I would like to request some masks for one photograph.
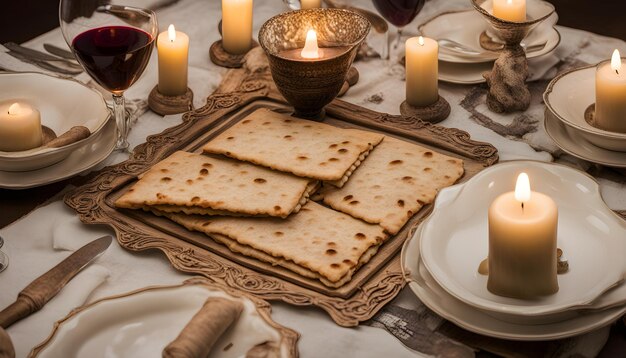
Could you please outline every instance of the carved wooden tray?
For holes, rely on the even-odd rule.
[[[147,138],[147,142],[137,147],[129,160],[105,169],[91,181],[67,194],[64,201],[77,212],[84,223],[107,224],[113,228],[122,247],[134,251],[157,249],[163,251],[175,268],[185,272],[200,274],[218,283],[222,283],[268,300],[279,300],[296,305],[315,305],[326,311],[341,326],[353,326],[372,317],[379,309],[396,296],[405,283],[399,264],[399,251],[406,237],[430,210],[430,205],[425,207],[395,236],[386,242],[372,260],[358,271],[351,282],[338,289],[330,289],[316,281],[301,277],[287,270],[236,254],[202,234],[191,232],[167,220],[137,211],[116,209],[111,203],[136,180],[136,176],[177,150],[196,151],[206,142],[256,109],[261,107],[284,111],[289,108],[275,88],[263,53],[259,50],[252,50],[243,68],[230,70],[215,93],[208,97],[206,106],[183,115],[183,123]],[[465,174],[461,181],[467,180],[485,167],[498,162],[497,150],[489,144],[472,141],[464,131],[431,125],[417,119],[379,113],[336,99],[326,108],[327,114],[326,123],[341,127],[351,127],[379,132],[430,147],[444,153],[461,158],[465,161]]]

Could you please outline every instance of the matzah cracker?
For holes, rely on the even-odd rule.
[[[204,145],[203,150],[208,153],[221,154],[278,170],[292,173],[298,176],[328,181],[337,186],[343,185],[351,174],[361,163],[373,148],[380,143],[384,136],[376,133],[352,129],[343,129],[328,125],[307,120],[298,119],[266,109],[259,109]]]
[[[389,234],[396,234],[412,216],[418,212],[421,207],[432,202],[440,189],[455,183],[464,173],[462,160],[438,153],[432,150],[394,138],[386,137],[384,141],[372,152],[368,158],[353,174],[351,178],[343,188],[326,187],[320,192],[324,202],[335,209],[372,223],[380,224]]]
[[[262,260],[278,264],[288,262],[319,276],[321,282],[331,287],[348,282],[356,269],[362,264],[364,259],[369,259],[375,250],[387,237],[382,227],[370,224],[312,202],[308,202],[298,214],[292,215],[285,219],[269,218],[216,216],[212,217],[174,213],[158,213],[184,226],[188,229],[202,232],[210,236],[217,234],[229,238],[238,244],[234,250],[229,243],[226,243],[231,249]],[[281,265],[302,274],[288,264]],[[256,251],[247,252],[244,247],[250,247]],[[214,237],[219,241],[219,236]]]
[[[178,151],[157,164],[144,174],[139,181],[116,201],[115,206],[123,208],[139,209],[148,206],[165,205],[162,209],[177,210],[182,208],[207,214],[228,213],[285,217],[299,209],[307,199],[315,183],[310,180],[227,158]]]

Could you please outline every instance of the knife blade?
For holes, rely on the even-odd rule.
[[[12,42],[8,42],[3,45],[10,50],[32,58],[36,60],[49,61],[66,61],[56,56],[55,56],[42,52],[22,46],[18,44]]]
[[[45,43],[43,46],[45,50],[51,53],[52,54],[66,59],[75,61],[76,60],[72,52],[48,43]]]
[[[75,70],[61,67],[57,66],[45,61],[38,61],[23,55],[17,52],[10,51],[6,53],[23,62],[31,64],[51,72],[55,72],[61,74],[73,76],[82,73],[82,69],[80,70]]]
[[[27,286],[19,293],[16,301],[0,312],[0,326],[5,328],[39,310],[51,299],[78,273],[86,266],[97,258],[110,246],[112,239],[111,235],[106,235],[87,244],[66,258],[54,267],[36,279]]]

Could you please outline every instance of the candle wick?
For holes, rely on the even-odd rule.
[[[615,71],[618,76],[619,74],[619,73],[617,69]]]
[[[523,212],[524,210],[524,202],[521,202],[521,206]]]

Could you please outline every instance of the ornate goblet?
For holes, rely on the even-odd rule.
[[[484,74],[489,87],[489,92],[487,98],[487,104],[490,110],[498,113],[520,111],[526,110],[530,104],[531,96],[526,83],[528,75],[528,64],[525,52],[520,43],[532,29],[555,12],[554,6],[546,1],[538,0],[528,0],[526,21],[519,22],[504,20],[493,15],[493,0],[471,0],[474,7],[489,23],[497,35],[506,44],[499,57],[495,62],[492,71]]]
[[[259,33],[259,43],[267,54],[273,79],[279,91],[295,109],[294,116],[310,119],[321,120],[324,115],[323,108],[336,97],[345,81],[349,69],[356,55],[358,49],[370,30],[370,24],[363,16],[347,10],[339,9],[310,9],[283,13],[268,20],[262,27]],[[300,50],[304,47],[308,31],[312,29],[317,33],[317,42],[319,46],[319,56],[313,58],[300,56]]]

